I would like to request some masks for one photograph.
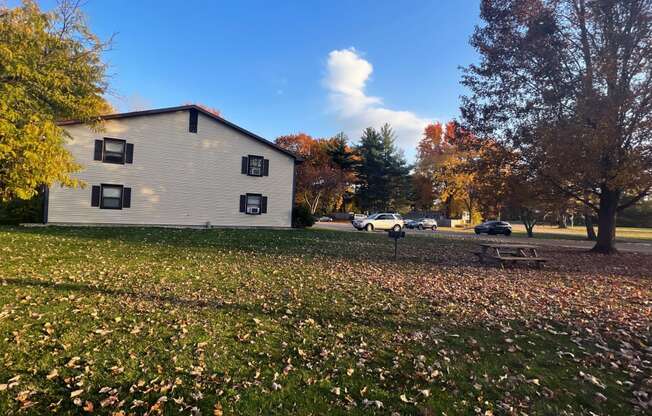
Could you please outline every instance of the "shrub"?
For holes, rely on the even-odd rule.
[[[311,213],[309,208],[304,205],[298,205],[294,207],[292,217],[292,226],[295,228],[300,228],[311,227],[315,223],[315,219]]]
[[[6,202],[0,202],[0,224],[5,224],[16,225],[20,223],[33,223],[42,222],[43,218],[43,199],[41,195],[39,195],[29,200],[23,200],[17,199]]]

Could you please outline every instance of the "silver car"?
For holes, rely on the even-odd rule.
[[[399,214],[387,213],[377,213],[360,220],[356,220],[352,221],[352,225],[359,230],[372,231],[377,229],[380,230],[387,230],[400,231],[404,226],[404,221]]]
[[[433,230],[433,231],[437,230],[438,225],[436,220],[431,218],[420,218],[422,219],[417,219],[415,222],[414,228],[416,228],[420,230],[429,229]]]

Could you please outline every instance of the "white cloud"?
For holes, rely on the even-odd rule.
[[[427,118],[423,118],[410,111],[389,109],[385,107],[380,97],[368,96],[365,92],[366,85],[373,71],[373,67],[371,63],[361,57],[359,53],[353,48],[330,51],[328,56],[327,67],[327,72],[323,82],[329,93],[329,98],[332,110],[343,125],[345,130],[353,140],[357,140],[364,128],[369,127],[379,128],[385,123],[389,123],[397,135],[397,144],[411,155],[422,134],[425,126],[431,121]]]

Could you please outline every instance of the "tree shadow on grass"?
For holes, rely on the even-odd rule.
[[[98,294],[116,298],[120,297],[132,300],[151,302],[157,304],[169,304],[199,312],[203,310],[214,311],[233,312],[258,316],[280,318],[286,315],[284,310],[263,309],[260,305],[229,302],[217,299],[211,300],[187,298],[174,295],[153,293],[145,291],[136,292],[124,289],[116,289],[93,285],[68,282],[55,282],[24,278],[0,278],[0,283],[20,287],[37,287],[64,292],[78,292],[86,294]],[[345,325],[352,323],[359,325],[391,331],[395,331],[399,329],[415,330],[426,330],[431,327],[425,323],[415,322],[407,318],[402,319],[394,314],[379,314],[371,311],[363,316],[355,316],[335,313],[324,309],[320,310],[317,316],[309,311],[302,309],[295,309],[292,314],[294,319],[304,320],[309,318],[321,321],[326,325],[334,323]]]
[[[389,267],[400,267],[402,263],[461,265],[471,265],[475,263],[471,254],[473,243],[448,239],[425,239],[411,236],[398,242],[398,259],[394,262],[394,241],[388,238],[386,233],[353,233],[316,229],[294,230],[246,229],[185,229],[142,227],[51,227],[14,228],[6,228],[17,234],[69,239],[72,238],[81,241],[125,243],[136,248],[169,248],[238,251],[244,254],[264,254],[301,256],[356,260],[368,260],[385,264]]]

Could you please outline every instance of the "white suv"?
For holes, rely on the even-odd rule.
[[[404,221],[399,214],[385,213],[370,214],[367,218],[351,221],[354,227],[359,230],[372,231],[376,229],[381,230],[389,230],[400,231],[404,226]]]

